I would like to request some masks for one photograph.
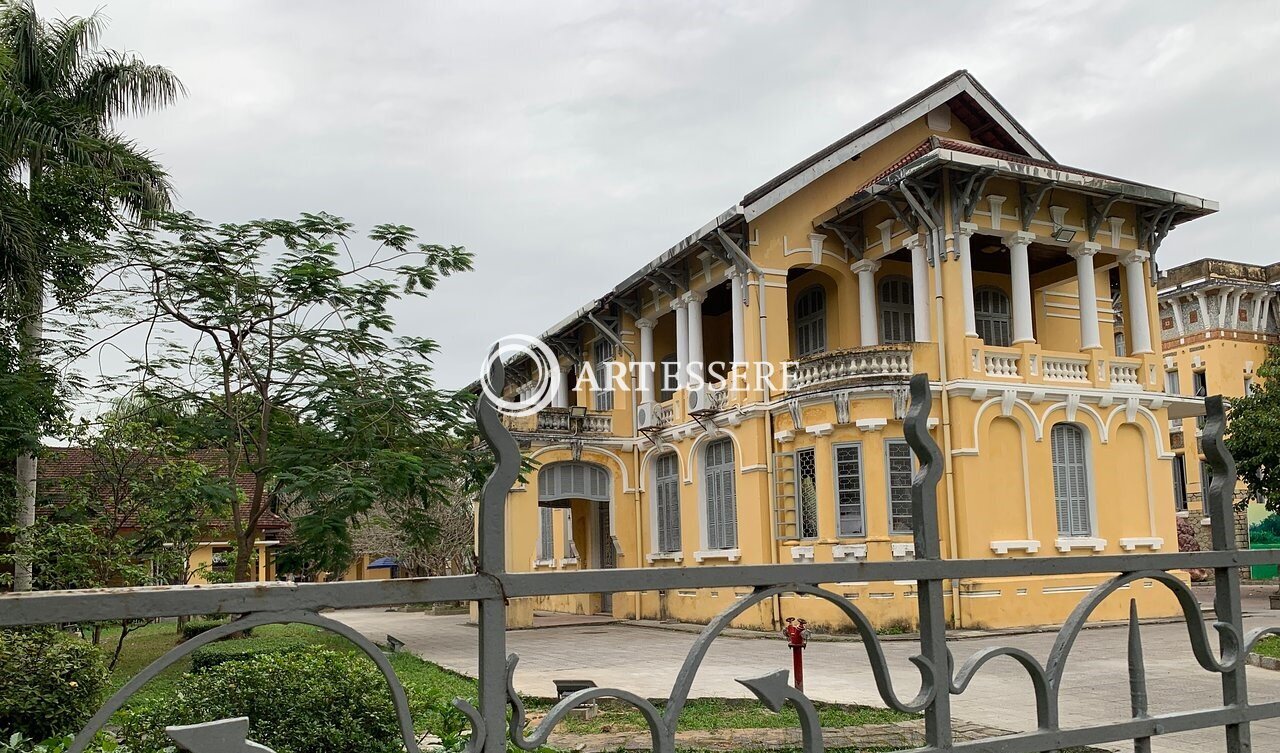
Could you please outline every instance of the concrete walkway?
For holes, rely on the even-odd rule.
[[[553,678],[585,678],[654,698],[666,698],[695,634],[616,624],[599,624],[507,632],[508,650],[522,657],[514,681],[522,694],[554,697]],[[1085,631],[1077,640],[1064,680],[1061,713],[1063,727],[1129,719],[1125,628],[1102,627]],[[377,610],[348,610],[330,615],[378,641],[391,633],[421,657],[473,677],[477,671],[478,630],[461,616],[437,617]],[[1202,670],[1192,657],[1185,627],[1181,623],[1143,625],[1151,713],[1205,708],[1221,702],[1220,676]],[[959,720],[1010,730],[1034,729],[1034,702],[1026,673],[1012,661],[998,660],[983,668],[963,695],[953,696],[953,716]],[[733,680],[790,667],[790,655],[783,642],[722,636],[712,646],[694,682],[692,696],[750,697],[748,691]],[[817,700],[882,706],[861,643],[814,641],[806,652],[806,692]],[[983,647],[1016,645],[1045,660],[1055,638],[1052,632],[957,639],[951,643],[957,664]],[[1153,748],[1168,753],[1212,753],[1226,749],[1220,729],[1156,737]],[[909,699],[918,688],[918,673],[908,659],[917,649],[910,640],[884,643],[898,696]],[[1250,666],[1250,698],[1256,702],[1280,700],[1280,673]],[[1246,629],[1280,624],[1280,614],[1266,610],[1265,589],[1255,589],[1246,597]],[[1253,724],[1255,751],[1280,751],[1280,719]]]

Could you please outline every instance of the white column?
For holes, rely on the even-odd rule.
[[[692,291],[685,295],[687,302],[688,352],[688,363],[693,374],[697,375],[698,379],[705,380],[702,326],[702,312],[701,305],[707,296],[703,293]],[[686,381],[686,386],[693,382],[691,378]]]
[[[963,322],[965,334],[970,337],[977,337],[972,268],[972,261],[971,236],[977,231],[977,225],[973,223],[961,222],[956,235],[956,248],[960,264],[960,271],[963,301]]]
[[[1151,327],[1148,310],[1147,291],[1147,278],[1144,264],[1149,257],[1147,252],[1137,249],[1121,258],[1121,263],[1125,268],[1127,283],[1129,322],[1128,332],[1132,355],[1152,353],[1151,334]]]
[[[1175,297],[1170,300],[1170,305],[1172,310],[1175,332],[1178,337],[1183,337],[1185,334],[1185,328],[1182,320],[1181,297]]]
[[[1086,242],[1073,247],[1068,253],[1076,260],[1077,284],[1079,299],[1080,327],[1080,349],[1085,350],[1101,348],[1095,270],[1093,259],[1095,254],[1100,250],[1100,244],[1093,242]]]
[[[569,407],[570,384],[572,375],[572,366],[567,367],[557,360],[556,366],[559,370],[559,379],[553,399],[553,407],[560,408],[565,408]]]
[[[731,292],[732,343],[732,359],[735,364],[745,363],[746,359],[745,350],[745,333],[743,292],[744,274],[734,267],[727,274],[730,280]]]
[[[640,332],[640,360],[638,377],[639,397],[639,404],[643,406],[653,402],[654,396],[653,388],[654,380],[653,329],[655,324],[653,320],[646,318],[636,319],[636,324]]]
[[[1197,291],[1194,294],[1198,302],[1201,318],[1203,324],[1202,328],[1208,330],[1213,328],[1212,322],[1209,311],[1207,297],[1204,291]]]
[[[1255,322],[1255,330],[1261,332],[1266,332],[1267,327],[1269,322],[1271,306],[1276,294],[1268,293],[1263,296],[1260,304],[1257,318]]]
[[[1036,238],[1033,233],[1018,231],[1009,236],[1012,286],[1013,343],[1035,342],[1033,326],[1028,246]]]
[[[917,342],[930,342],[929,291],[929,270],[926,243],[921,235],[914,235],[907,238],[902,245],[911,251],[913,302],[914,338]]]
[[[879,341],[878,334],[878,326],[874,274],[880,267],[880,262],[876,261],[863,259],[852,264],[850,268],[858,276],[859,300],[860,344],[864,347],[877,345]]]
[[[671,307],[675,313],[676,343],[676,387],[681,390],[687,386],[686,378],[689,360],[688,321],[686,302],[683,297],[677,297],[671,302]]]

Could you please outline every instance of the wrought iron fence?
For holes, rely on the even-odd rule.
[[[1212,524],[1213,551],[1049,558],[942,560],[935,489],[943,471],[941,452],[926,430],[932,396],[926,375],[912,377],[904,433],[920,464],[912,484],[915,561],[603,570],[554,573],[507,573],[505,559],[505,505],[520,468],[520,450],[492,405],[483,400],[476,411],[481,432],[498,460],[478,510],[478,565],[476,574],[388,581],[317,584],[257,584],[29,593],[0,596],[0,627],[222,613],[240,617],[186,641],[150,665],[114,694],[77,735],[69,753],[79,753],[143,684],[201,646],[256,625],[305,622],[347,637],[376,663],[390,686],[404,747],[410,753],[420,753],[405,691],[381,650],[357,631],[319,613],[326,609],[463,601],[478,602],[479,709],[460,698],[453,703],[472,720],[469,753],[504,753],[508,741],[529,752],[546,743],[553,728],[576,707],[605,697],[633,705],[645,717],[656,753],[674,753],[676,726],[696,675],[713,641],[745,609],[782,593],[804,594],[830,601],[851,620],[867,652],[874,684],[887,707],[924,716],[926,746],[914,752],[1038,753],[1132,739],[1136,751],[1148,751],[1153,736],[1222,726],[1228,753],[1251,751],[1250,722],[1280,716],[1280,701],[1249,703],[1245,669],[1247,652],[1263,635],[1280,634],[1280,627],[1244,632],[1240,598],[1240,567],[1280,562],[1279,551],[1237,551],[1233,529],[1234,464],[1223,442],[1225,421],[1221,397],[1208,397],[1203,449],[1213,474],[1206,508]],[[725,587],[746,586],[755,589],[708,624],[690,649],[663,708],[624,688],[589,688],[564,697],[532,730],[514,686],[518,657],[506,653],[506,607],[509,598],[589,593]],[[1149,714],[1136,609],[1131,601],[1130,636],[1131,719],[1119,722],[1063,729],[1058,715],[1063,675],[1077,637],[1100,602],[1127,584],[1146,579],[1164,586],[1177,598],[1185,617],[1195,661],[1206,671],[1221,675],[1222,704],[1195,711]],[[1040,576],[1089,573],[1114,574],[1085,597],[1062,626],[1046,662],[1015,646],[982,649],[956,666],[946,640],[944,582],[971,577]],[[1035,696],[1035,730],[980,740],[955,740],[952,728],[950,697],[961,694],[986,664],[1001,656],[1017,662],[1026,672]],[[819,585],[826,582],[915,580],[918,585],[919,653],[911,659],[918,673],[909,699],[899,691],[872,623],[850,600]],[[773,711],[792,703],[800,717],[804,751],[824,749],[815,706],[779,672],[739,680]],[[245,740],[250,725],[242,718],[168,729],[169,736],[187,750],[267,750]],[[1216,647],[1192,590],[1172,571],[1209,568],[1215,572]]]

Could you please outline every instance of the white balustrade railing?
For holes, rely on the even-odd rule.
[[[998,377],[1020,377],[1019,371],[1020,353],[992,351],[988,350],[983,353],[984,372],[987,376]]]
[[[655,426],[670,426],[674,417],[674,408],[672,404],[667,403],[665,404],[657,404],[654,409]]]
[[[879,377],[909,377],[912,373],[912,350],[910,345],[880,347],[869,349],[845,350],[810,356],[790,365],[788,369],[788,388],[793,391],[846,380]]]
[[[584,416],[575,418],[570,414],[569,409],[561,408],[547,408],[537,413],[536,431],[545,432],[599,433],[612,433],[612,416],[606,413],[589,412]]]
[[[1085,359],[1051,356],[1045,355],[1043,359],[1043,373],[1045,381],[1053,381],[1083,383],[1090,383],[1089,368],[1089,360]]]
[[[1109,371],[1112,389],[1123,389],[1138,390],[1142,388],[1139,374],[1141,362],[1126,362],[1112,361]]]

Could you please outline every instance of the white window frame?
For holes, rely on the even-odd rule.
[[[738,547],[738,522],[736,492],[736,473],[737,453],[731,439],[726,438],[707,443],[702,450],[702,477],[703,499],[702,509],[703,527],[702,536],[705,551],[735,551]],[[713,466],[709,461],[712,448],[727,446],[729,454],[728,462]],[[714,493],[714,482],[719,482],[718,490],[728,489],[728,495]],[[719,520],[721,512],[728,514],[729,520]],[[724,531],[729,531],[731,535],[721,535]]]
[[[826,292],[822,285],[814,284],[804,289],[796,298],[794,309],[796,320],[795,326],[796,358],[819,354],[827,351],[826,309]],[[810,298],[814,299],[814,308],[809,312],[802,315],[801,308]]]
[[[886,344],[914,342],[916,335],[914,328],[914,294],[912,280],[904,276],[892,275],[883,278],[877,282],[877,298],[880,308],[881,342]],[[885,290],[890,285],[899,286],[905,302],[901,301],[890,303],[885,301]],[[891,334],[891,328],[900,331]]]
[[[1092,537],[1096,535],[1096,515],[1092,468],[1093,468],[1090,435],[1086,428],[1078,423],[1061,422],[1053,425],[1050,431],[1050,458],[1054,489],[1055,511],[1055,519],[1059,538],[1067,539]],[[1054,459],[1057,439],[1061,432],[1074,431],[1080,437],[1080,461],[1082,478],[1080,482],[1080,491],[1084,496],[1083,512],[1087,516],[1082,525],[1075,517],[1076,513],[1072,506],[1071,490],[1063,490],[1060,480],[1069,482],[1065,475],[1070,469],[1065,467],[1060,476],[1058,461]],[[1067,505],[1066,511],[1067,527],[1065,531],[1062,526],[1063,518],[1062,508],[1064,501]]]
[[[917,466],[914,454],[904,438],[891,438],[884,441],[884,457],[886,505],[889,531],[891,535],[910,535],[914,531],[910,528],[903,530],[895,527],[894,503],[893,494],[895,488],[891,478],[891,447],[906,447],[911,463],[911,472],[913,477]],[[906,487],[909,502],[910,498],[910,480]],[[908,511],[907,520],[914,523]]]
[[[1165,370],[1165,390],[1168,395],[1180,395],[1180,373],[1178,367]]]
[[[999,287],[984,284],[974,290],[974,307],[976,331],[985,344],[998,347],[1010,347],[1012,343],[1011,301],[1007,293]],[[997,311],[988,305],[998,300],[1003,303],[1003,311]]]
[[[564,531],[563,553],[564,559],[576,561],[578,557],[578,553],[573,533],[573,521],[571,508],[565,508],[563,512],[563,533]]]
[[[594,341],[592,345],[592,366],[597,388],[593,400],[594,409],[598,411],[609,411],[614,409],[614,396],[610,374],[609,364],[615,356],[615,345],[606,338],[602,337]]]
[[[865,468],[863,464],[862,446],[860,442],[835,443],[832,448],[832,470],[837,536],[841,538],[852,538],[865,537],[867,525],[866,516],[867,508],[865,490]],[[841,462],[839,458],[841,449],[849,449],[854,451],[857,471],[857,489],[844,491],[856,491],[860,525],[858,529],[851,531],[844,528],[843,502],[841,484]]]
[[[818,485],[819,474],[817,467],[818,454],[815,447],[796,448],[794,452],[794,463],[796,483],[796,530],[797,538],[801,540],[813,540],[819,537],[818,529],[819,524]],[[801,455],[809,455],[812,459],[812,495],[811,504],[806,505],[804,484],[805,480],[802,469]],[[805,528],[811,524],[812,532],[807,534]]]
[[[539,524],[536,555],[535,560],[539,563],[549,563],[554,562],[554,509],[548,506],[539,505]]]
[[[652,548],[655,554],[674,554],[682,551],[682,543],[680,493],[681,482],[680,475],[680,460],[677,453],[669,452],[655,458],[653,465],[653,492],[652,496],[653,532]],[[664,521],[668,506],[674,504],[674,531],[670,530]],[[662,465],[669,461],[672,465],[670,476],[662,475]],[[664,488],[675,495],[673,499],[664,499]]]
[[[1175,454],[1171,461],[1174,489],[1175,512],[1187,511],[1189,501],[1188,496],[1185,454]]]

